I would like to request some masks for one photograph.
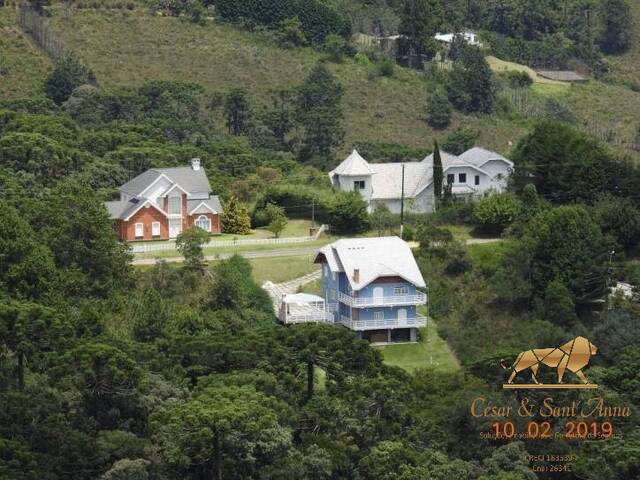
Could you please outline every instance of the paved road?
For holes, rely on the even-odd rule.
[[[308,255],[315,254],[318,250],[318,246],[313,247],[287,248],[272,250],[267,250],[251,252],[238,252],[237,254],[247,258],[265,258],[289,256]],[[133,265],[152,265],[156,263],[156,258],[135,258],[132,262]],[[235,254],[233,253],[223,253],[221,254],[205,256],[205,260],[212,261],[229,258]],[[175,257],[164,257],[162,259],[170,263],[183,262],[184,258],[180,255]]]

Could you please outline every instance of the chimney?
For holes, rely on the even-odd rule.
[[[354,282],[359,283],[359,269],[354,269],[353,274],[353,280]]]
[[[196,171],[200,170],[201,166],[200,159],[198,158],[193,158],[191,161],[191,165],[193,170]]]

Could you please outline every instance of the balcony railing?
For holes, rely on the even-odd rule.
[[[411,295],[376,296],[366,297],[353,297],[340,292],[338,294],[338,300],[343,303],[351,307],[358,307],[356,308],[379,306],[390,306],[413,305],[423,305],[427,303],[427,295],[421,292],[417,292]]]
[[[393,328],[418,328],[425,327],[427,323],[427,318],[421,315],[416,315],[415,317],[398,319],[396,318],[369,320],[353,320],[343,315],[340,318],[340,323],[353,330],[369,330]]]

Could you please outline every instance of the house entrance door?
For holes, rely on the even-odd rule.
[[[169,222],[169,237],[171,238],[175,238],[181,233],[182,225],[182,220],[180,219],[170,219]]]
[[[406,324],[407,318],[407,310],[405,309],[399,309],[397,312],[397,322],[398,326],[402,326]]]

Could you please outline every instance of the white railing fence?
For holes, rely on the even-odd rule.
[[[253,238],[241,239],[241,238],[226,240],[217,240],[213,239],[207,243],[203,245],[203,248],[216,248],[267,245],[290,244],[306,243],[317,240],[327,229],[327,225],[322,225],[313,236],[292,237],[272,238]],[[161,242],[153,243],[136,243],[130,244],[130,249],[132,253],[141,254],[162,251],[176,251],[175,240]]]
[[[403,305],[413,305],[426,304],[427,300],[427,295],[421,292],[410,295],[400,295],[371,297],[353,297],[340,292],[339,291],[338,298],[341,302],[353,307],[374,306]]]
[[[400,318],[359,320],[350,319],[344,315],[340,317],[340,323],[353,330],[365,330],[389,328],[412,328],[410,327],[420,328],[425,327],[427,323],[427,318],[421,315],[409,318]]]

